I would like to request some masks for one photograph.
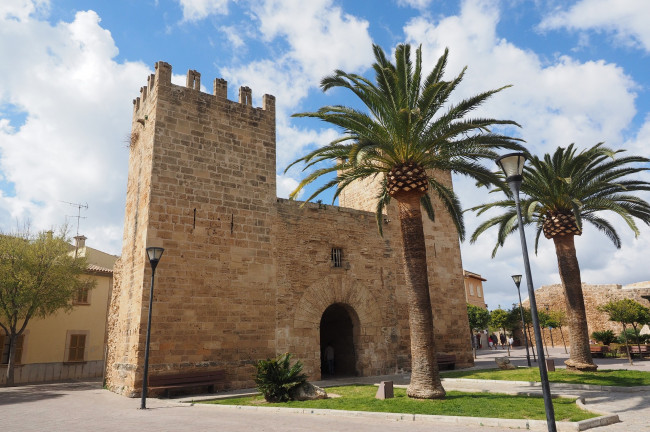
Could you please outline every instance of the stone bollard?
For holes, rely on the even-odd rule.
[[[379,386],[375,397],[378,399],[382,400],[392,398],[394,397],[393,385],[393,381],[381,381],[380,385]]]

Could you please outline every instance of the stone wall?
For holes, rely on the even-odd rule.
[[[190,70],[186,87],[171,84],[171,66],[161,62],[135,101],[122,258],[114,270],[116,279],[109,317],[107,384],[113,391],[135,397],[141,386],[151,271],[145,259],[145,247],[160,246],[166,248],[156,272],[151,338],[150,374],[201,368],[226,370],[225,388],[252,387],[255,361],[288,351],[303,362],[311,379],[321,378],[321,320],[329,306],[341,305],[349,316],[353,345],[348,356],[356,374],[367,375],[410,369],[409,336],[398,221],[391,221],[388,208],[383,238],[378,234],[374,213],[365,210],[292,202],[275,198],[275,109],[273,96],[264,95],[262,108],[251,107],[251,90],[242,86],[237,103],[227,99],[227,82],[215,79],[213,96],[200,92],[200,73]],[[459,367],[473,365],[466,333],[467,321],[459,243],[451,221],[437,203],[437,222],[424,224],[430,261],[429,272],[438,351],[456,353]],[[332,266],[331,248],[342,250],[342,267]],[[442,174],[451,185],[451,176]]]
[[[589,334],[595,331],[611,330],[618,335],[622,330],[622,326],[618,323],[609,321],[607,314],[599,311],[598,306],[614,301],[629,298],[650,308],[650,302],[641,296],[650,296],[650,281],[623,286],[618,284],[611,284],[595,285],[583,283],[582,287],[584,298]],[[536,302],[539,310],[545,310],[546,306],[551,310],[561,310],[566,312],[564,296],[564,291],[561,284],[543,286],[535,291]],[[560,331],[553,330],[553,339],[555,346],[562,343]],[[545,343],[551,344],[548,329],[545,333]],[[568,346],[568,328],[563,328],[564,335]],[[528,298],[523,303],[525,307],[529,307]]]

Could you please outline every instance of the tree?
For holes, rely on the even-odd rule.
[[[563,331],[563,327],[566,323],[566,313],[562,310],[556,309],[558,310],[551,310],[549,313],[550,318],[552,327],[559,329],[562,339],[565,350],[565,353],[568,353],[564,336]]]
[[[505,336],[507,333],[506,329],[512,329],[512,318],[511,314],[507,311],[501,308],[497,308],[490,312],[490,322],[492,326],[501,329],[501,330]],[[510,353],[510,349],[508,344],[508,356]]]
[[[305,170],[314,168],[322,162],[331,162],[328,166],[317,168],[303,179],[289,197],[296,198],[303,188],[321,177],[337,173],[335,177],[316,189],[307,202],[329,188],[335,188],[334,199],[354,181],[364,179],[380,179],[377,209],[377,220],[380,233],[383,211],[392,199],[396,200],[402,238],[411,341],[412,373],[407,395],[417,398],[441,398],[446,394],[440,380],[435,354],[433,326],[421,205],[432,220],[434,213],[429,192],[438,197],[454,222],[460,238],[464,238],[464,224],[459,200],[453,190],[436,176],[436,170],[466,175],[485,183],[499,182],[499,177],[478,162],[495,157],[495,149],[522,149],[517,139],[489,132],[492,125],[516,125],[514,121],[485,118],[466,118],[466,115],[502,89],[488,91],[450,105],[447,101],[463,79],[465,70],[449,81],[443,80],[448,54],[447,49],[427,76],[423,76],[421,46],[416,51],[415,64],[411,60],[411,45],[397,45],[393,65],[379,46],[373,44],[375,83],[359,75],[338,70],[321,81],[322,91],[338,88],[348,89],[365,105],[369,112],[339,105],[322,107],[318,111],[300,113],[293,116],[317,118],[341,128],[343,136],[293,162],[287,169],[299,162],[305,162]]]
[[[636,235],[640,234],[634,219],[650,224],[650,204],[636,196],[633,192],[650,190],[650,183],[630,177],[650,168],[631,164],[648,163],[650,159],[636,156],[616,157],[622,150],[613,151],[600,143],[579,153],[572,143],[566,148],[558,148],[553,155],[547,154],[541,159],[535,156],[530,157],[529,164],[525,166],[521,191],[525,197],[521,199],[521,205],[524,225],[536,225],[535,251],[537,251],[541,233],[554,242],[560,276],[564,291],[571,346],[570,357],[565,363],[569,369],[588,371],[596,370],[589,348],[589,336],[581,283],[581,276],[573,237],[583,233],[583,221],[587,221],[608,237],[620,249],[621,241],[613,225],[600,215],[606,211],[620,216]],[[493,257],[509,235],[519,230],[514,199],[508,187],[499,186],[496,190],[500,190],[507,195],[507,199],[481,205],[473,208],[479,215],[489,210],[499,209],[505,212],[482,223],[471,236],[472,243],[490,227],[498,227],[497,242],[493,251]]]
[[[71,301],[80,289],[91,289],[94,285],[91,281],[78,278],[86,268],[85,258],[69,255],[70,247],[63,233],[55,236],[50,232],[42,232],[34,237],[27,231],[10,235],[0,235],[0,326],[9,340],[9,355],[6,384],[10,386],[14,384],[14,367],[16,342],[19,336],[23,334],[30,320],[35,317],[43,318],[61,309],[68,310],[72,307]]]
[[[626,325],[629,324],[633,326],[634,333],[638,334],[638,326],[650,322],[650,309],[631,299],[626,298],[621,300],[611,301],[603,305],[598,306],[598,310],[608,314],[610,321],[618,322],[622,324],[623,330],[623,336],[630,364],[632,364],[632,359],[629,347],[627,333]],[[638,337],[636,341],[640,354],[641,352]]]
[[[467,310],[470,330],[482,330],[487,328],[489,324],[490,320],[490,312],[483,308],[467,303]]]

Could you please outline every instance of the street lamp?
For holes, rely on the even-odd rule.
[[[518,291],[520,308],[521,320],[522,324],[522,328],[524,335],[526,350],[526,355],[528,367],[531,367],[530,355],[528,347],[528,338],[526,333],[526,329],[521,298],[520,289],[520,284],[522,275],[513,275],[511,276],[516,286]]]
[[[150,337],[152,313],[153,297],[154,283],[155,271],[157,266],[164,251],[164,249],[160,247],[149,247],[145,249],[152,269],[149,304],[147,328],[145,349],[144,369],[141,402],[140,409],[146,409],[146,399],[148,391],[147,385],[148,383],[148,369],[149,353]]]
[[[509,153],[494,160],[501,169],[506,177],[506,181],[512,192],[513,197],[515,201],[520,237],[528,290],[531,313],[539,360],[538,365],[540,371],[540,375],[548,427],[548,432],[556,432],[556,425],[554,415],[554,410],[552,402],[543,348],[533,284],[524,229],[519,196],[520,189],[523,179],[523,170],[526,157],[524,153]]]

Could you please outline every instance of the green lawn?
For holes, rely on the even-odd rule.
[[[549,372],[549,381],[557,383],[586,384],[610,386],[646,386],[650,385],[650,372],[619,370],[602,370],[595,372],[568,372],[563,369],[559,369],[554,372]],[[494,380],[525,381],[540,381],[539,369],[536,367],[531,368],[519,368],[515,370],[502,370],[496,369],[465,371],[450,371],[441,373],[441,378],[460,378]]]
[[[405,389],[394,388],[395,398],[384,400],[375,399],[376,386],[368,385],[356,385],[325,388],[328,393],[342,396],[321,400],[270,404],[265,402],[262,396],[215,400],[204,402],[209,404],[270,406],[379,412],[479,417],[546,420],[543,400],[541,397],[519,396],[485,393],[474,393],[450,391],[444,400],[417,400],[406,397]],[[553,402],[557,421],[578,421],[599,416],[579,409],[575,403],[575,399],[555,398]]]

